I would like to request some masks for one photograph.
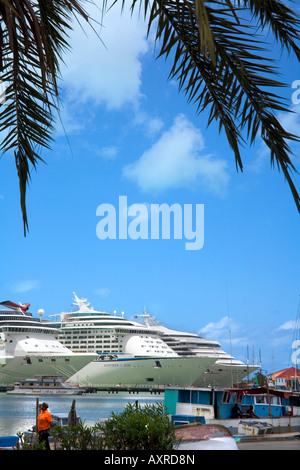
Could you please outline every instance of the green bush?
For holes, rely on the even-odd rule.
[[[128,404],[121,414],[112,413],[111,417],[101,426],[105,443],[105,448],[109,450],[170,450],[174,448],[175,440],[175,435],[174,426],[171,424],[165,408],[163,404],[147,405],[143,407]]]
[[[128,404],[123,411],[119,414],[112,412],[110,417],[104,423],[89,427],[82,422],[75,426],[68,426],[64,427],[58,426],[53,427],[50,432],[55,441],[55,448],[65,450],[172,450],[175,445],[175,428],[171,423],[165,409],[164,405],[160,404],[148,405],[141,407],[137,405]],[[39,449],[38,442],[27,443],[23,438],[21,448],[24,449]]]
[[[16,434],[19,438],[19,440],[17,443],[15,447],[16,450],[44,450],[45,448],[45,444],[43,443],[39,443],[38,437],[36,433],[32,433],[32,434],[30,438],[26,438],[24,433],[20,432]]]
[[[56,426],[51,429],[51,435],[55,441],[55,447],[59,449],[68,450],[99,450],[103,449],[103,439],[102,434],[99,430],[100,426],[101,425],[97,424],[95,426],[91,427],[86,426],[83,422],[81,422],[75,426],[65,426],[67,427]]]

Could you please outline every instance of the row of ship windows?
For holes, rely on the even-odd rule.
[[[112,348],[113,347],[118,345],[118,342],[116,341],[111,341],[111,342],[107,340],[102,341],[100,340],[96,341],[90,340],[89,341],[85,340],[77,341],[65,340],[63,344],[68,345],[72,345],[72,347],[76,347],[76,345],[90,344],[95,345],[102,345],[102,344],[106,345],[110,344]],[[157,345],[156,344],[152,345],[146,344],[148,345],[141,345],[142,348],[146,347],[151,348],[157,347]],[[165,349],[167,348],[166,346],[162,346],[161,349]],[[156,351],[159,352],[159,351],[160,350]]]
[[[87,338],[86,334],[85,336],[70,336],[58,338],[60,339],[60,341],[79,339],[87,339]],[[104,339],[105,342],[118,342],[118,340],[116,339]],[[98,338],[103,338],[101,337],[102,336],[98,337],[97,336],[93,338],[93,340],[102,341],[101,339],[99,340]],[[108,338],[110,337],[105,337]]]
[[[104,353],[115,353],[113,354],[121,353],[122,351],[122,349],[116,348],[96,348],[98,349],[86,347],[82,346],[81,347],[77,346],[78,347],[74,347],[73,350],[75,352],[90,352],[99,354]]]
[[[140,330],[133,329],[129,329],[124,332],[124,330],[116,329],[112,331],[110,330],[99,330],[99,328],[92,330],[85,330],[87,329],[79,330],[80,329],[73,331],[63,330],[62,335],[71,334],[80,334],[91,335],[91,334],[96,336],[96,333],[100,334],[103,337],[111,337],[111,335],[118,334],[123,337],[125,333],[126,334],[141,334]],[[146,336],[150,334],[147,331]],[[154,331],[152,334],[156,334]]]
[[[87,341],[87,340],[74,341],[68,340],[66,340],[62,343],[67,345],[70,344],[87,344],[85,343],[92,344],[103,344],[101,343],[108,344],[118,344],[118,342],[116,341],[111,341],[111,342],[108,340],[100,341],[102,340],[95,341],[91,340]]]
[[[25,360],[27,364],[32,364],[31,359],[31,357],[27,356],[23,358],[25,359],[23,360]],[[43,360],[45,359],[41,358],[36,359],[41,363],[45,361]],[[51,363],[55,363],[56,362],[56,358],[51,358]],[[64,358],[65,363],[66,362],[70,362],[70,359],[68,358]]]
[[[80,349],[85,348],[85,349],[90,348],[92,350],[96,349],[94,348],[96,347],[89,345],[76,344],[72,346],[72,350]],[[115,351],[119,350],[122,351],[122,348],[120,348],[117,346],[107,347],[109,346],[104,346],[100,349],[111,351]],[[99,345],[98,346],[99,348]]]
[[[103,330],[99,331],[98,329],[96,330],[85,330],[87,329],[82,330],[76,329],[78,330],[70,331],[64,331],[63,330],[62,335],[71,334],[86,334],[90,335],[91,334],[96,335],[96,333],[97,333],[104,337],[109,337],[113,334],[111,331]]]
[[[84,336],[66,336],[58,337],[59,340],[64,344],[70,344],[71,342],[67,340],[85,340],[88,338],[85,334]],[[103,336],[105,337],[99,336],[95,336],[95,337],[87,342],[92,343],[96,342],[99,343],[105,342],[103,343],[119,343],[118,339],[112,339],[104,340],[100,339],[100,340],[97,338],[110,338],[110,336]],[[153,340],[154,339],[148,340],[150,339],[145,338],[145,342],[148,344],[153,344],[158,345],[157,341]],[[167,345],[158,343],[160,347],[167,348]]]

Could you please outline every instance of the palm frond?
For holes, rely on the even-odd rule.
[[[298,209],[300,212],[300,199],[291,175],[296,169],[291,160],[292,154],[288,141],[299,141],[299,137],[289,133],[281,126],[276,115],[279,111],[288,111],[288,107],[277,90],[286,85],[277,80],[278,71],[267,50],[264,34],[269,32],[284,50],[300,59],[299,37],[300,29],[300,19],[281,0],[220,0],[131,0],[130,9],[140,8],[148,24],[148,34],[152,27],[156,27],[156,39],[160,49],[158,57],[172,57],[170,77],[178,79],[179,87],[186,95],[189,101],[196,103],[198,113],[208,110],[208,125],[215,120],[219,123],[219,130],[224,129],[229,143],[234,153],[237,169],[244,170],[240,148],[249,140],[251,145],[259,135],[270,149],[271,164],[282,171],[289,185]],[[70,29],[72,16],[77,15],[86,22],[90,20],[82,6],[85,0],[0,0],[0,64],[1,80],[6,84],[6,102],[0,108],[0,130],[6,133],[1,145],[2,152],[13,151],[20,184],[20,194],[25,236],[28,229],[26,206],[26,190],[31,171],[41,159],[41,149],[50,147],[54,112],[57,108],[59,95],[58,88],[59,66],[63,58],[63,53],[69,46],[67,33]],[[118,2],[125,8],[125,0],[111,0],[111,7]],[[107,0],[102,0],[104,10],[108,5]]]
[[[273,35],[277,42],[287,49],[287,51],[295,53],[298,59],[300,59],[300,49],[298,44],[299,42],[299,32],[300,20],[295,13],[288,8],[282,1],[274,0],[237,0],[237,4],[244,7],[249,8],[249,9],[262,29],[270,28],[273,33]]]
[[[300,141],[299,137],[287,132],[281,125],[276,115],[280,111],[289,112],[288,106],[277,90],[287,85],[277,80],[278,70],[267,49],[264,34],[271,33],[284,50],[300,59],[299,39],[300,33],[300,18],[279,0],[238,0],[234,3],[230,0],[183,0],[179,1],[153,0],[132,0],[131,8],[144,5],[144,15],[148,22],[148,33],[152,27],[156,28],[156,40],[160,47],[159,57],[174,56],[169,77],[177,79],[181,90],[187,95],[188,100],[196,103],[198,113],[209,110],[208,125],[214,120],[219,121],[219,130],[224,129],[229,143],[234,153],[237,169],[244,170],[239,147],[249,141],[251,145],[259,135],[270,149],[271,165],[277,162],[278,168],[282,170],[289,185],[298,210],[300,213],[300,198],[292,179],[291,172],[296,171],[288,141]],[[122,7],[126,1],[121,0]]]
[[[14,151],[15,162],[19,179],[20,199],[25,236],[28,229],[28,222],[26,208],[26,191],[32,168],[36,168],[38,161],[43,161],[40,155],[42,148],[50,148],[54,111],[57,107],[58,101],[58,90],[57,81],[62,53],[68,46],[66,33],[70,26],[70,15],[76,13],[88,21],[88,17],[77,0],[40,0],[36,2],[28,0],[0,0],[0,16],[1,20],[0,39],[0,63],[1,79],[6,86],[6,99],[0,110],[0,131],[6,134],[1,144],[2,152]]]

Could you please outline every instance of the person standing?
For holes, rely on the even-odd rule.
[[[48,410],[48,404],[44,402],[41,406],[41,410],[39,415],[37,419],[39,444],[40,443],[45,443],[45,446],[46,450],[50,450],[49,439],[49,431],[52,426],[52,418],[51,414]]]

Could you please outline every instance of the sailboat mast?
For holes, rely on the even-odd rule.
[[[232,358],[233,360],[232,354],[232,350],[231,333],[230,321],[229,312],[229,306],[228,297],[227,284],[226,286],[226,291],[227,309],[228,322],[229,336],[230,349],[231,363],[231,386],[233,386],[233,375]]]

